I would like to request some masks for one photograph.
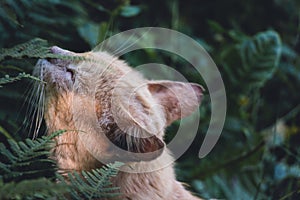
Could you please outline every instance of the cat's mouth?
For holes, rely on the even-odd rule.
[[[41,80],[47,83],[47,86],[53,86],[59,89],[71,89],[75,81],[76,77],[77,70],[75,65],[74,65],[70,59],[48,58],[46,59],[40,59],[37,63],[34,71],[34,75],[38,76]],[[75,55],[75,53],[65,50],[61,49],[58,47],[52,47],[51,49],[52,53],[64,56],[71,56]]]
[[[65,72],[67,77],[70,78],[71,78],[72,82],[76,81],[75,80],[76,67],[75,66],[71,64],[71,62],[64,60],[53,58],[55,59],[51,58],[47,58],[46,60],[48,63],[56,66]]]

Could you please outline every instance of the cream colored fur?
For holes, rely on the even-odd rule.
[[[36,67],[39,74],[47,83],[45,118],[49,133],[62,129],[69,130],[55,139],[56,145],[53,149],[53,158],[57,161],[60,173],[64,174],[70,171],[90,170],[102,166],[102,161],[108,161],[120,158],[123,155],[114,155],[114,151],[111,151],[106,135],[112,124],[116,122],[122,131],[138,137],[156,136],[146,141],[154,147],[139,147],[142,152],[157,148],[163,143],[164,129],[173,121],[190,114],[198,107],[201,94],[201,87],[193,83],[193,90],[184,88],[186,84],[167,81],[156,82],[144,79],[142,75],[135,71],[122,61],[106,53],[100,52],[90,52],[83,54],[77,54],[86,58],[84,61],[68,63],[63,66],[54,66],[59,61],[53,62],[42,61]],[[114,186],[118,186],[122,195],[119,199],[146,200],[188,200],[199,199],[186,190],[182,184],[176,180],[172,163],[165,166],[173,161],[172,154],[165,148],[157,157],[147,161],[130,161],[125,163],[123,170],[128,171],[149,171],[141,173],[120,172],[112,181]],[[75,82],[70,81],[64,74],[65,66],[74,70]],[[53,52],[59,54],[75,54],[53,46]],[[171,92],[177,93],[182,100],[175,100]],[[172,90],[166,90],[161,86],[170,87]],[[180,109],[177,104],[182,104],[184,110]],[[153,171],[157,166],[162,166],[161,169]]]

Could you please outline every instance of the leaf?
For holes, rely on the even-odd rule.
[[[71,196],[75,199],[89,199],[109,197],[115,197],[119,195],[118,190],[120,189],[116,187],[111,187],[111,181],[110,183],[111,178],[117,175],[119,168],[124,164],[119,162],[114,163],[110,164],[99,169],[95,169],[89,172],[83,171],[79,174],[78,172],[68,173],[68,177],[71,187],[71,192],[70,190]],[[65,183],[65,179],[61,175],[57,174],[59,180]]]
[[[12,24],[15,25],[20,25],[20,24],[17,18],[18,18],[15,11],[17,10],[19,14],[23,15],[22,14],[22,11],[21,13],[17,5],[12,1],[8,1],[7,3],[12,5],[6,5],[2,2],[0,2],[0,17],[5,18],[3,19],[8,19],[7,21]]]
[[[98,37],[100,30],[100,26],[98,24],[94,23],[86,23],[79,27],[78,26],[78,31],[80,35],[90,46],[91,47],[95,47],[97,45],[98,41]]]
[[[33,174],[42,171],[34,167],[27,171],[22,168],[25,166],[34,165],[34,159],[36,159],[36,163],[40,163],[44,162],[48,163],[52,165],[53,161],[50,159],[45,159],[45,157],[48,157],[50,153],[49,148],[50,150],[50,144],[52,144],[52,139],[57,136],[63,133],[63,131],[58,131],[49,136],[44,136],[35,140],[27,139],[24,141],[17,142],[11,139],[7,140],[11,148],[7,148],[3,143],[0,143],[0,156],[6,160],[1,162],[0,169],[0,174],[3,174],[3,179],[13,179],[21,176],[25,174]],[[4,170],[6,173],[3,173]],[[46,169],[41,169],[44,170]]]
[[[129,5],[128,6],[124,6],[121,11],[120,15],[124,17],[133,17],[137,15],[141,12],[141,10],[139,6],[135,6]]]
[[[243,81],[248,80],[251,85],[255,87],[259,87],[263,86],[266,81],[270,79],[273,75],[278,66],[281,54],[281,50],[282,46],[281,44],[281,40],[278,34],[274,31],[268,31],[259,33],[252,38],[246,40],[239,46],[241,59],[243,65],[241,70],[243,74]]]
[[[224,27],[220,26],[222,25],[217,22],[213,20],[208,20],[207,22],[211,29],[217,32],[218,33],[223,33],[228,31],[224,29]]]
[[[5,130],[0,124],[0,133],[1,133],[8,139],[14,139],[12,137],[7,130]],[[1,80],[0,83],[1,85]]]
[[[45,178],[38,178],[40,179],[29,180],[25,180],[17,183],[13,182],[6,183],[0,182],[0,199],[22,199],[33,198],[34,196],[38,196],[43,198],[43,199],[47,198],[51,198],[56,195],[65,193],[68,189],[65,184],[53,182]]]
[[[29,41],[15,46],[11,48],[4,48],[0,49],[0,62],[8,57],[20,59],[21,58],[27,57],[32,58],[55,58],[71,60],[84,60],[84,58],[80,56],[68,56],[56,54],[51,53],[49,47],[46,46],[48,45],[47,41],[39,38],[36,38]]]
[[[2,85],[9,83],[10,83],[21,80],[21,79],[25,78],[29,78],[33,80],[40,81],[41,83],[41,80],[40,79],[33,76],[29,74],[27,74],[23,72],[24,73],[19,73],[18,75],[14,77],[10,77],[9,75],[5,75],[5,77],[1,78],[0,79],[0,87],[1,89]],[[0,128],[0,132],[2,132],[1,130]]]

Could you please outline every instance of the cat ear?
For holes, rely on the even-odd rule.
[[[164,107],[166,117],[167,125],[171,124],[174,120],[180,119],[189,115],[193,113],[197,109],[200,104],[204,90],[202,86],[194,83],[189,83],[170,81],[150,81],[148,84],[148,88],[153,97],[157,100],[160,105]]]

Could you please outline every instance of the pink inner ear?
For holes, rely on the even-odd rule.
[[[175,120],[188,116],[194,112],[199,106],[202,99],[203,92],[204,90],[202,86],[194,83],[187,83],[171,81],[153,81],[148,83],[148,88],[150,92],[153,96],[164,108],[166,115],[167,123],[168,125]]]
[[[200,106],[202,100],[203,94],[203,93],[205,90],[201,85],[193,83],[190,84],[194,91],[196,96],[197,96],[197,98]]]

